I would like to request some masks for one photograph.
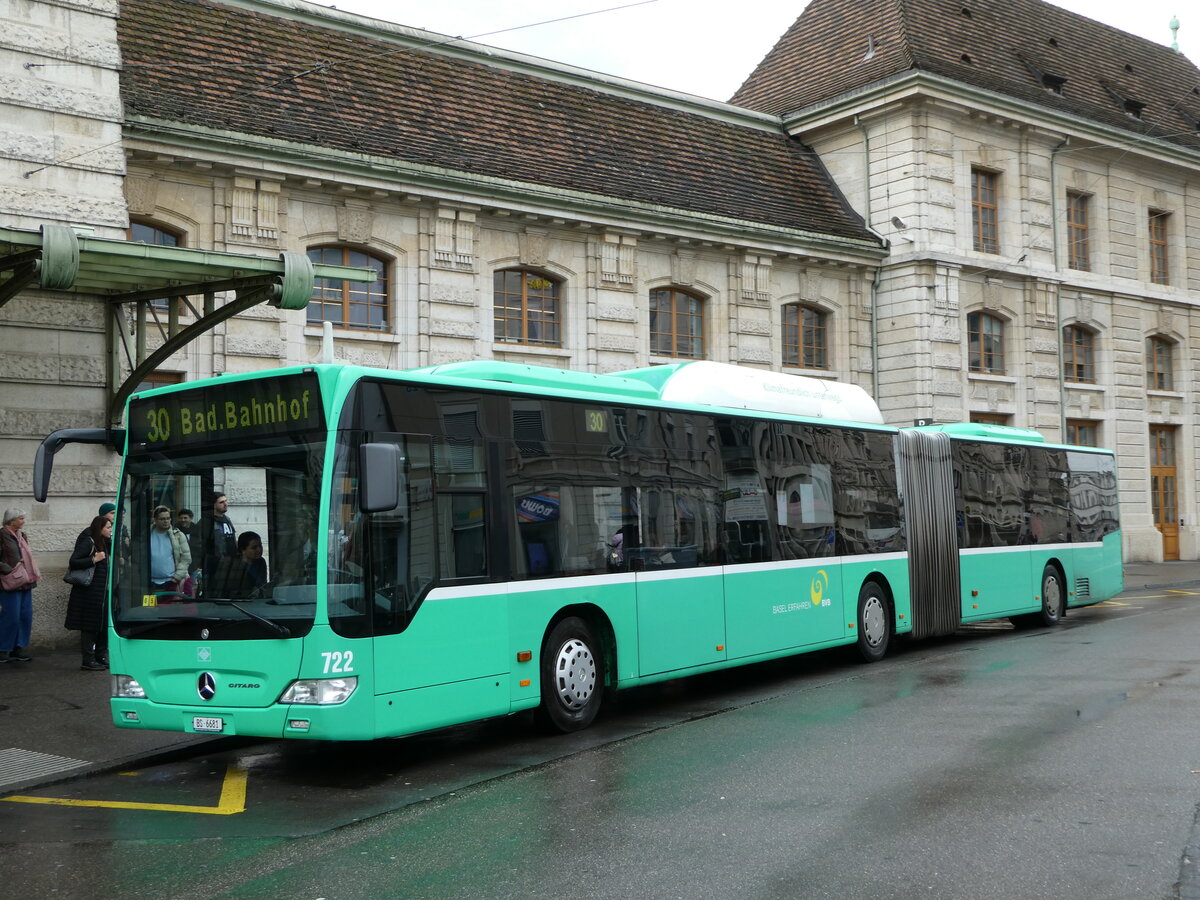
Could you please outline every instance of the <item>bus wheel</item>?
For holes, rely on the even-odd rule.
[[[588,624],[581,618],[569,616],[556,624],[545,643],[541,663],[541,711],[546,723],[556,730],[566,733],[581,730],[590,725],[598,713],[603,697],[603,658],[598,644]]]
[[[1064,592],[1058,568],[1048,563],[1043,572],[1041,586],[1042,606],[1040,616],[1040,624],[1046,626],[1054,626],[1060,623],[1063,614]]]
[[[868,581],[863,584],[859,594],[857,610],[857,649],[865,662],[875,662],[881,660],[885,655],[889,646],[891,630],[888,619],[888,603],[885,592],[880,585],[873,581]]]

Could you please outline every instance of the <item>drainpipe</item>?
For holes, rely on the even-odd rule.
[[[1058,354],[1058,372],[1060,419],[1060,439],[1064,444],[1067,439],[1065,377],[1063,362],[1064,349],[1062,320],[1063,316],[1062,302],[1061,279],[1057,277],[1060,271],[1060,245],[1057,224],[1057,199],[1058,195],[1057,172],[1055,163],[1057,155],[1069,145],[1070,137],[1066,135],[1061,142],[1052,150],[1050,162],[1052,240],[1053,266],[1056,277],[1055,289],[1056,325],[1056,335]]]
[[[873,397],[879,405],[880,384],[878,338],[878,291],[882,276],[882,265],[876,266],[870,289],[870,345],[872,372]],[[872,228],[871,218],[870,137],[867,129],[856,113],[852,123],[862,132],[864,151],[864,216],[867,229],[880,238],[890,253],[891,243]]]

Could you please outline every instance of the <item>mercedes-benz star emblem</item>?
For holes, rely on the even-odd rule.
[[[212,699],[216,692],[216,683],[213,674],[208,672],[204,672],[199,676],[197,684],[197,690],[201,699],[207,701]]]
[[[200,633],[201,640],[208,640],[210,635],[208,628],[203,628]]]

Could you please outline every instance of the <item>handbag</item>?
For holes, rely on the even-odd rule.
[[[89,567],[80,569],[68,569],[63,577],[63,581],[68,584],[75,586],[86,587],[90,585],[94,576],[95,568],[95,564]],[[96,550],[96,546],[93,539],[93,556]]]
[[[20,591],[25,589],[29,584],[31,580],[26,570],[24,558],[22,559],[7,573],[0,574],[0,588],[7,591]]]
[[[94,565],[85,569],[68,569],[63,578],[63,581],[71,585],[83,587],[87,587],[91,584],[95,570]]]

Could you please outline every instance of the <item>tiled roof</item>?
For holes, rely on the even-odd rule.
[[[913,69],[931,73],[1093,121],[1200,149],[1200,70],[1184,56],[1170,49],[1039,0],[813,0],[732,98],[732,103],[782,116]],[[1043,77],[1062,79],[1060,95],[1043,86]],[[1144,104],[1140,119],[1126,112],[1125,103]]]
[[[502,59],[477,61],[426,50],[406,49],[383,31],[364,33],[299,16],[191,0],[122,0],[118,31],[124,62],[120,85],[127,115],[194,125],[611,198],[840,237],[874,241],[813,153],[783,132],[736,122],[737,110],[726,116],[709,115],[504,68]]]

